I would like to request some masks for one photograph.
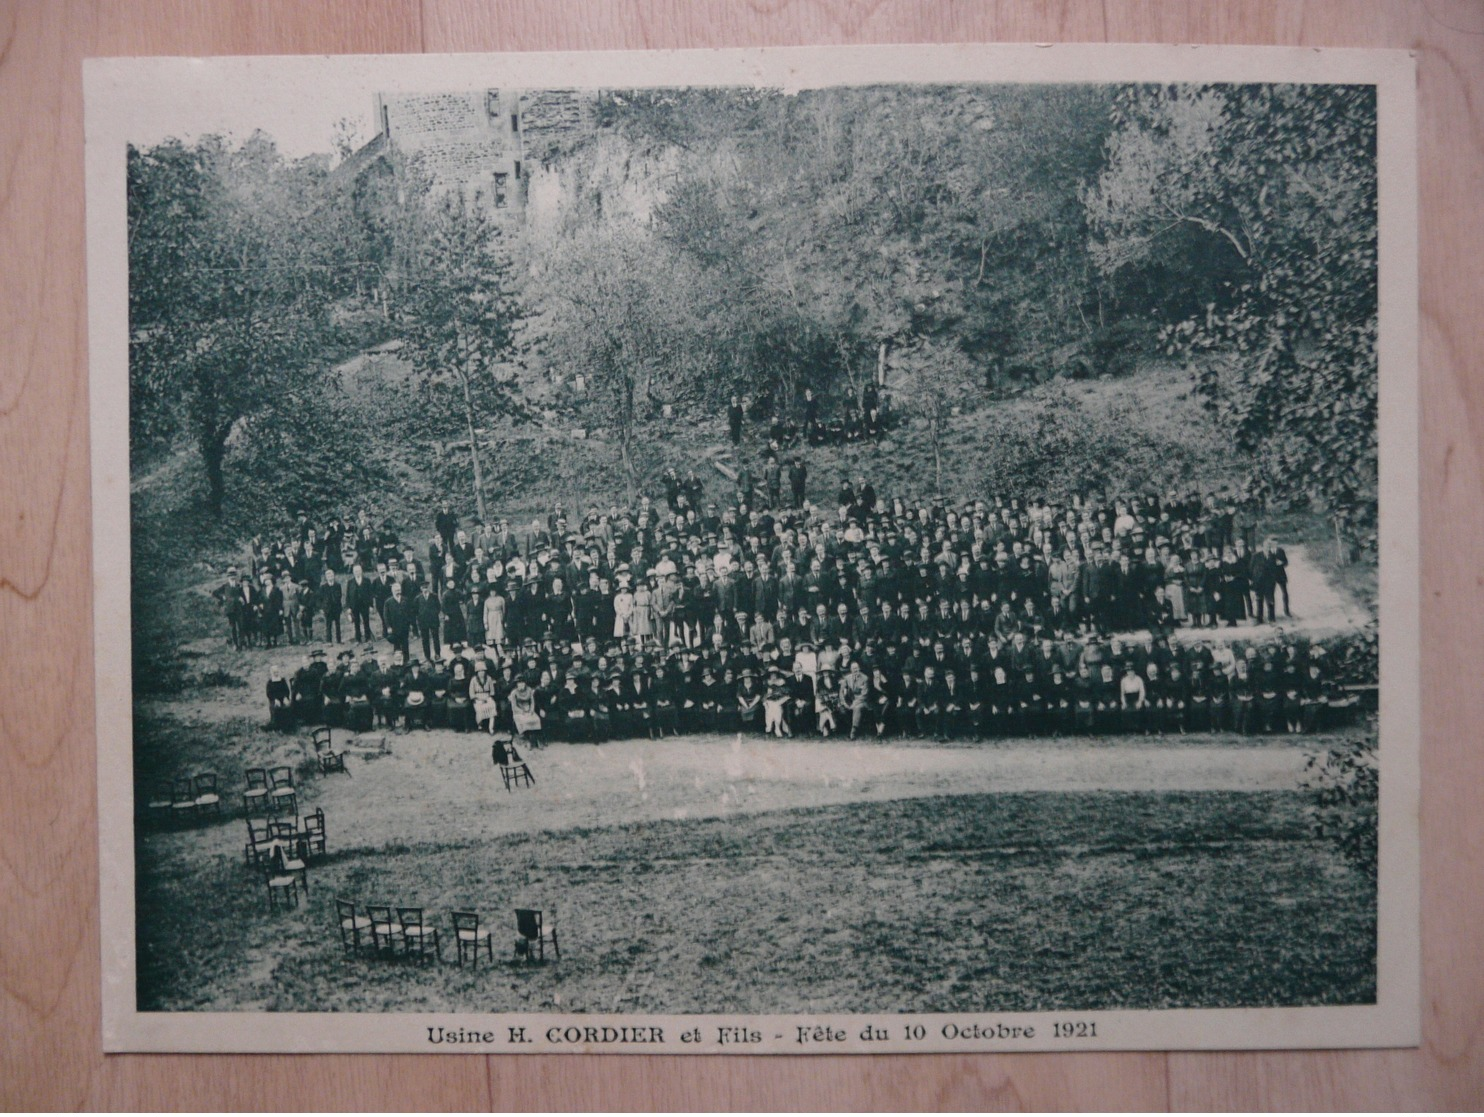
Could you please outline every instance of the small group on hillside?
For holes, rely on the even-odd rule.
[[[868,381],[860,390],[858,401],[853,395],[841,409],[826,412],[812,388],[805,388],[798,422],[791,421],[780,410],[768,422],[768,444],[775,451],[802,442],[810,446],[840,445],[877,439],[891,424],[890,393],[882,390],[874,381]],[[733,394],[727,409],[728,434],[734,446],[741,444],[747,408],[741,397]]]

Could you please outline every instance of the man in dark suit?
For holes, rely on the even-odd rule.
[[[424,582],[419,595],[414,603],[416,626],[421,637],[424,659],[431,663],[441,659],[440,621],[441,617],[441,602],[432,592],[431,582]]]
[[[403,583],[395,579],[391,585],[391,593],[384,605],[384,617],[387,637],[394,651],[401,653],[403,663],[410,657],[409,647],[410,634],[416,623],[416,616],[413,603],[403,596]]]
[[[458,517],[451,509],[450,502],[446,499],[440,502],[440,508],[435,518],[435,530],[442,540],[445,550],[452,549],[458,527]]]
[[[364,569],[359,563],[353,566],[351,580],[346,584],[344,592],[345,604],[352,615],[354,638],[358,643],[372,639],[370,620],[371,613],[376,603],[374,590],[372,581],[366,577]]]
[[[727,414],[729,434],[731,442],[735,445],[740,444],[743,419],[744,413],[740,398],[734,394],[731,399]]]

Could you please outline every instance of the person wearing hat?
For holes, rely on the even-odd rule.
[[[528,671],[517,677],[508,697],[514,734],[522,741],[536,748],[544,747],[544,725],[540,697]]]
[[[395,654],[400,654],[404,662],[410,658],[410,636],[416,625],[416,605],[405,597],[403,583],[395,579],[390,586],[390,594],[384,604],[383,615],[387,639]]]
[[[314,649],[303,657],[301,666],[294,674],[291,681],[293,712],[296,720],[301,725],[316,725],[322,722],[322,684],[325,676],[324,653],[322,649]]]
[[[323,701],[323,718],[326,725],[332,727],[345,727],[346,687],[350,673],[350,663],[354,658],[354,653],[348,650],[343,650],[337,654],[335,669],[324,677],[321,686]]]
[[[593,742],[592,725],[586,692],[581,685],[583,681],[575,671],[568,671],[551,699],[549,712],[552,731],[559,739],[574,743]]]
[[[631,669],[625,673],[624,704],[627,708],[629,727],[627,736],[653,738],[651,691],[651,678],[646,669],[637,658]]]
[[[476,659],[474,673],[468,684],[468,694],[472,710],[472,721],[476,731],[486,729],[491,734],[495,733],[499,712],[499,685],[492,673],[488,659],[482,656]]]
[[[679,736],[678,710],[679,699],[675,682],[665,665],[657,663],[653,672],[650,688],[650,700],[652,737],[662,740],[667,732],[672,736]]]
[[[865,720],[870,703],[871,685],[870,679],[866,676],[860,660],[853,660],[840,684],[840,703],[842,711],[849,716],[850,722],[848,737],[853,740],[857,737]]]
[[[423,658],[430,663],[441,658],[442,644],[440,635],[441,619],[441,601],[434,595],[432,583],[426,580],[421,586],[419,595],[413,604],[416,627],[421,639]]]
[[[783,672],[776,664],[769,667],[766,687],[763,699],[764,721],[763,734],[779,738],[793,736],[786,719],[786,707],[789,700],[789,689]]]
[[[251,645],[252,635],[250,621],[255,612],[256,592],[251,581],[242,579],[236,567],[228,567],[225,583],[212,592],[220,603],[228,623],[230,642],[236,651]]]
[[[428,727],[429,712],[433,691],[433,682],[424,670],[420,660],[412,658],[399,683],[396,706],[401,710],[404,720],[404,727],[408,730]]]
[[[273,648],[277,646],[283,630],[283,594],[276,584],[274,574],[266,571],[263,576],[263,588],[256,602],[257,618],[257,629],[265,647]]]
[[[390,661],[380,668],[371,679],[371,703],[373,714],[373,722],[378,721],[387,728],[393,728],[403,717],[401,683],[406,670],[405,664],[406,658],[400,650],[393,650]]]
[[[740,730],[744,732],[756,732],[761,724],[761,707],[764,695],[758,685],[755,670],[749,666],[741,670],[737,687],[737,714]]]
[[[595,670],[584,674],[580,684],[583,689],[588,711],[590,738],[594,744],[600,744],[612,737],[613,715],[611,693],[606,686],[606,677],[600,672]]]
[[[834,668],[821,667],[815,683],[815,712],[817,729],[821,737],[828,738],[837,728],[837,717],[841,709],[841,695],[838,674]]]

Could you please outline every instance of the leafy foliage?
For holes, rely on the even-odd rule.
[[[452,407],[464,418],[473,469],[475,501],[482,519],[486,511],[477,430],[484,416],[510,404],[512,386],[503,368],[513,349],[515,327],[520,315],[511,284],[511,266],[497,230],[481,203],[453,191],[415,198],[401,227],[407,276],[399,291],[395,315],[415,372],[425,388],[424,399]]]
[[[661,398],[684,393],[688,386],[703,383],[715,367],[694,298],[701,282],[695,265],[644,228],[630,223],[612,223],[606,228],[582,228],[554,244],[538,270],[538,283],[549,317],[545,323],[547,352],[558,374],[582,375],[591,386],[583,407],[598,426],[611,427],[618,437],[624,476],[632,494],[636,476],[633,442],[635,426]]]
[[[1078,493],[1187,489],[1192,477],[1208,472],[1218,447],[1205,454],[1191,438],[1177,439],[1160,430],[1134,401],[1119,395],[1096,407],[1087,406],[1058,382],[1041,387],[1032,407],[990,409],[981,417],[982,437],[988,458],[983,477],[984,491],[1004,495],[1044,493],[1056,498]]]
[[[1174,246],[1189,253],[1191,281],[1215,286],[1204,308],[1166,326],[1160,340],[1195,369],[1201,391],[1242,448],[1253,453],[1252,487],[1260,495],[1343,510],[1362,526],[1376,523],[1377,322],[1376,125],[1374,91],[1367,87],[1259,85],[1255,86],[1138,88],[1120,96],[1106,166],[1085,199],[1095,239],[1092,256],[1107,277],[1140,272]]]
[[[1303,786],[1312,799],[1306,810],[1315,837],[1334,842],[1343,856],[1368,877],[1374,880],[1378,864],[1378,838],[1379,765],[1374,745],[1361,741],[1352,741],[1308,758]]]
[[[206,476],[210,509],[220,517],[226,494],[225,463],[228,441],[237,425],[289,392],[309,390],[322,370],[331,302],[354,280],[345,265],[356,239],[346,233],[347,211],[332,205],[322,161],[284,162],[269,138],[257,133],[234,151],[218,137],[207,137],[190,149],[173,140],[145,152],[131,147],[128,156],[128,216],[130,267],[130,396],[139,408],[133,431],[135,452],[148,452],[183,432],[197,445]]]

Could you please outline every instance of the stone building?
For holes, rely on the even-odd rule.
[[[432,179],[435,189],[457,189],[488,207],[493,216],[519,219],[526,209],[532,172],[539,172],[566,142],[591,130],[597,94],[568,90],[538,90],[488,89],[434,93],[383,93],[376,96],[375,117],[379,131],[372,141],[345,161],[340,172],[358,179],[374,170],[393,150]]]

